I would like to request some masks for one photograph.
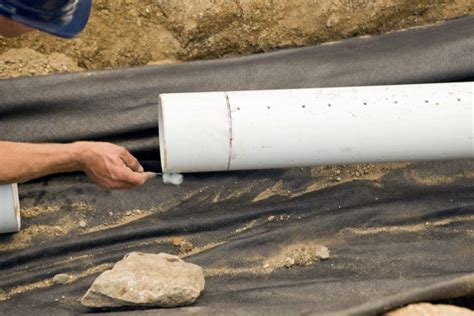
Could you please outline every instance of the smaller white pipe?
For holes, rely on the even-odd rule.
[[[176,173],[294,167],[333,164],[474,158],[473,128],[474,122],[473,97],[473,82],[458,83],[424,84],[308,89],[227,92],[160,94],[159,111],[159,133],[163,172]]]
[[[17,184],[11,184],[7,185],[0,185],[0,233],[8,233],[17,232],[21,229],[20,206],[19,201],[18,188]]]

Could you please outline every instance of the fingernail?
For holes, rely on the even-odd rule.
[[[140,165],[138,171],[138,172],[143,173],[144,172],[144,168]]]

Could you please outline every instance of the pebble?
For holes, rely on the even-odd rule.
[[[270,267],[271,266],[267,263],[263,265],[263,268],[266,269]]]
[[[65,284],[72,279],[72,278],[73,277],[68,274],[61,273],[56,275],[53,278],[53,283],[58,284]]]
[[[183,243],[184,239],[179,237],[175,237],[171,238],[171,244],[174,246],[178,247]]]
[[[328,249],[327,247],[323,247],[317,250],[315,255],[316,257],[317,258],[321,260],[326,260],[330,258],[330,254]]]
[[[275,216],[269,216],[267,220],[270,222],[275,220]]]
[[[86,221],[82,220],[79,221],[79,225],[81,228],[85,228],[87,225]]]
[[[180,250],[183,252],[188,252],[192,251],[194,247],[192,243],[188,241],[183,241],[180,246]]]
[[[295,259],[290,257],[287,257],[285,261],[285,267],[289,268],[295,265]]]

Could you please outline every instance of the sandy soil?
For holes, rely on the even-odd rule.
[[[61,72],[124,67],[208,58],[215,58],[262,52],[284,47],[303,46],[360,35],[376,34],[411,27],[425,25],[469,14],[474,11],[471,0],[426,0],[422,1],[402,0],[292,0],[103,0],[95,0],[93,12],[90,23],[83,34],[72,40],[65,40],[34,32],[20,38],[8,39],[0,37],[0,78]]]

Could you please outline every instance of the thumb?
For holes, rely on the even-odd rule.
[[[145,180],[146,181],[153,179],[157,177],[157,173],[151,172],[141,172],[143,173],[139,173],[141,177],[143,177]]]

